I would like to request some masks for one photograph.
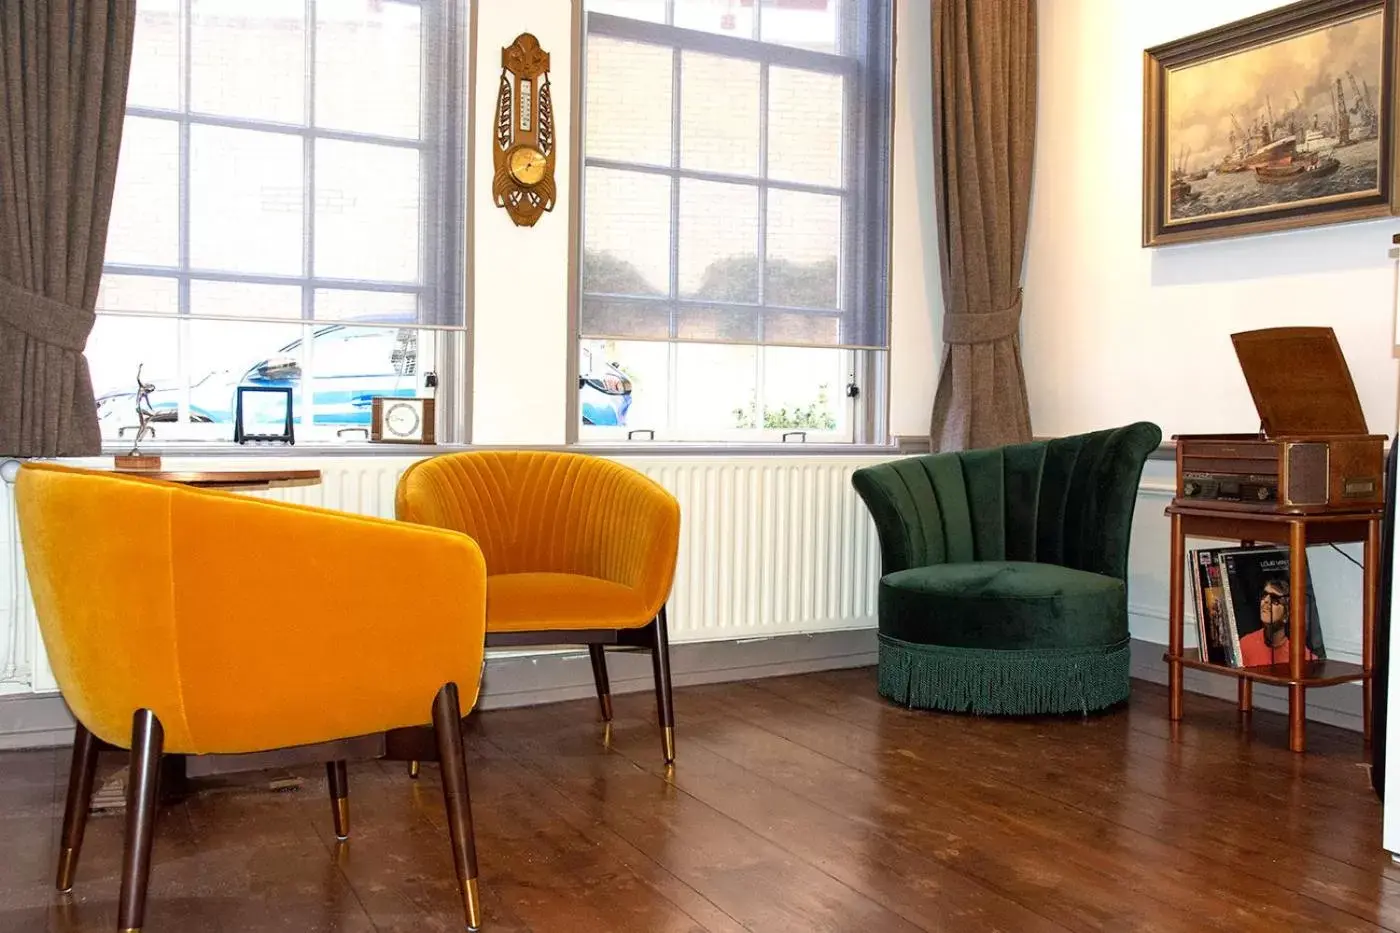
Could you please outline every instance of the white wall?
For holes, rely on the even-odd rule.
[[[1278,6],[1275,0],[1181,0],[1168,4],[1094,0],[1042,0],[1040,7],[1040,77],[1035,180],[1025,272],[1023,343],[1033,430],[1038,436],[1067,434],[1144,419],[1159,423],[1165,434],[1256,430],[1257,416],[1228,337],[1234,331],[1290,324],[1327,325],[1337,330],[1372,432],[1388,434],[1395,430],[1397,377],[1393,348],[1396,274],[1389,241],[1400,221],[1383,220],[1145,250],[1141,244],[1143,52],[1146,48]],[[1175,485],[1171,463],[1149,463],[1135,521],[1129,582],[1133,636],[1153,642],[1167,642],[1168,521],[1162,516]],[[1360,660],[1360,569],[1331,548],[1314,547],[1309,555],[1329,657]],[[1359,546],[1344,546],[1345,553],[1359,560]],[[1228,542],[1200,541],[1187,547],[1217,546]]]
[[[569,248],[573,114],[570,104],[574,72],[571,0],[534,0],[528,3],[487,0],[476,5],[475,169],[471,185],[474,212],[473,247],[473,442],[481,444],[564,444],[568,391],[566,375],[569,352],[577,352],[568,334]],[[550,55],[550,81],[556,133],[556,206],[532,227],[517,227],[492,200],[493,163],[491,143],[501,71],[501,52],[522,32],[531,32]]]
[[[941,338],[942,300],[939,269],[932,146],[931,4],[923,0],[899,0],[896,7],[896,48],[893,139],[892,300],[890,340],[890,434],[927,436],[942,349]]]
[[[1276,0],[1181,0],[1171,3],[1130,3],[1119,0],[1044,0],[1040,5],[1040,78],[1035,185],[1026,260],[1023,339],[1033,430],[1040,435],[1064,434],[1141,419],[1155,420],[1166,434],[1257,429],[1257,416],[1228,338],[1233,331],[1283,325],[1328,325],[1338,332],[1372,432],[1391,433],[1395,426],[1397,374],[1392,354],[1395,277],[1389,239],[1400,222],[1385,220],[1150,249],[1141,248],[1143,49],[1276,7]]]

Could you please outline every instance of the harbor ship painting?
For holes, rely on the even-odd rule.
[[[1147,114],[1150,148],[1148,190],[1159,233],[1194,228],[1210,231],[1181,239],[1226,235],[1346,219],[1328,213],[1389,200],[1391,186],[1383,174],[1389,134],[1385,3],[1340,3],[1335,0],[1316,0],[1285,9],[1337,7],[1343,16],[1315,17],[1300,29],[1294,16],[1289,33],[1261,41],[1258,31],[1240,30],[1250,44],[1221,53],[1219,44],[1194,60],[1162,65],[1155,76],[1149,74],[1149,107],[1154,82],[1159,93],[1160,112]],[[1149,65],[1158,50],[1148,50]],[[1159,62],[1173,57],[1169,48]]]

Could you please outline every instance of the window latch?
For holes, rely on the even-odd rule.
[[[846,387],[846,395],[848,398],[855,399],[859,397],[860,393],[860,387],[854,382],[850,382]]]
[[[342,437],[359,432],[363,433],[366,440],[371,436],[368,428],[358,427],[339,428],[336,433],[337,437]]]
[[[654,429],[634,429],[627,432],[627,439],[630,440],[635,439],[636,436],[642,434],[646,434],[648,440],[654,440]]]
[[[806,443],[807,431],[790,431],[782,434],[782,442],[787,444],[789,437],[799,437],[802,443]]]
[[[127,430],[138,431],[139,427],[135,425],[126,425],[118,428],[117,435],[118,438],[124,437]],[[152,426],[148,426],[152,438],[156,437],[156,429]]]

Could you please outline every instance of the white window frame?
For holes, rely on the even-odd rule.
[[[98,315],[171,321],[177,325],[180,440],[231,440],[233,425],[190,425],[190,390],[185,351],[190,321],[202,320],[285,325],[298,323],[288,318],[199,314],[191,309],[191,281],[300,286],[302,366],[314,365],[307,350],[318,332],[330,324],[419,330],[418,374],[432,369],[438,374],[437,437],[444,443],[464,441],[470,436],[470,354],[460,352],[470,318],[466,285],[466,130],[469,107],[466,77],[469,0],[385,0],[420,8],[422,44],[420,132],[417,139],[315,126],[315,0],[304,0],[306,67],[303,73],[305,119],[299,124],[207,113],[191,110],[193,0],[178,0],[181,31],[178,68],[181,83],[178,109],[128,105],[124,116],[166,121],[178,127],[178,175],[177,260],[174,266],[105,262],[103,275],[149,277],[177,283],[176,315],[139,309],[98,309]],[[190,262],[191,129],[195,125],[259,131],[302,139],[302,275],[243,273],[193,267]],[[317,140],[348,141],[420,152],[420,283],[320,277],[315,272],[315,153]],[[324,288],[415,295],[418,322],[377,323],[315,317],[315,291]],[[312,400],[315,370],[301,385],[299,440],[335,441],[337,428],[316,428]],[[106,439],[104,446],[126,448],[125,439]],[[438,324],[449,315],[461,323]]]
[[[862,182],[868,175],[860,155],[843,154],[842,185],[833,186],[775,179],[768,177],[768,92],[770,67],[786,67],[841,76],[847,90],[846,119],[866,111],[856,104],[862,92],[888,95],[888,88],[864,88],[874,72],[859,55],[823,52],[674,26],[676,0],[666,0],[664,24],[598,12],[585,13],[579,102],[587,101],[586,43],[591,36],[643,43],[672,50],[671,159],[668,166],[589,156],[579,132],[581,158],[580,188],[589,167],[670,178],[670,263],[667,295],[640,296],[585,292],[583,285],[583,255],[588,212],[580,191],[579,281],[573,334],[576,350],[571,365],[577,366],[580,343],[599,338],[581,335],[582,303],[590,298],[669,309],[671,337],[670,346],[669,422],[677,424],[675,380],[676,344],[689,341],[677,338],[677,311],[685,307],[789,312],[836,317],[854,313],[866,301],[884,309],[888,333],[888,284],[878,293],[863,285],[862,270],[882,260],[888,270],[888,234],[878,242],[865,243],[863,212],[883,211],[888,232],[889,188]],[[758,300],[756,304],[681,297],[679,286],[679,243],[680,183],[684,178],[752,187],[758,194]],[[681,162],[682,53],[688,51],[741,59],[759,63],[759,172],[752,176],[683,168]],[[780,190],[840,197],[842,228],[838,273],[840,309],[796,307],[766,303],[764,293],[767,259],[767,191]],[[823,431],[797,428],[712,430],[693,437],[673,429],[664,438],[651,426],[636,424],[620,427],[583,425],[576,395],[571,406],[571,429],[582,442],[652,439],[766,443],[783,442],[878,444],[886,442],[887,351],[876,349],[842,348],[849,382],[833,388],[832,406],[849,405],[848,431]],[[840,18],[840,48],[860,47],[853,16]],[[756,413],[765,411],[763,353],[758,352],[755,365]],[[752,4],[754,36],[761,36],[762,2]],[[892,57],[892,31],[882,52]],[[883,80],[892,81],[892,66]]]

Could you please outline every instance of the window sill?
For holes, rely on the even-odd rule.
[[[141,452],[166,457],[246,457],[257,458],[330,457],[421,457],[471,450],[509,449],[569,451],[606,456],[851,456],[892,455],[900,453],[894,445],[818,444],[770,443],[726,444],[666,441],[594,442],[573,444],[513,445],[476,445],[464,444],[428,445],[361,442],[303,443],[292,445],[240,445],[227,441],[190,441],[141,445]],[[102,457],[129,452],[130,444],[112,442],[103,444]]]

